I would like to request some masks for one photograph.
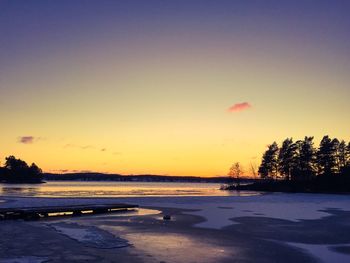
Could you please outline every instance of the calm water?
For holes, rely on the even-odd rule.
[[[219,190],[221,184],[205,183],[173,183],[151,182],[47,182],[47,183],[35,185],[36,184],[0,184],[0,195],[7,196],[29,196],[52,197],[109,197],[148,196],[217,196],[240,195],[253,195],[256,193],[248,192],[241,192],[239,193]]]

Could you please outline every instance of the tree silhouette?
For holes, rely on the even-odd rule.
[[[332,139],[327,135],[321,139],[318,150],[314,146],[313,137],[305,136],[303,140],[299,140],[294,143],[292,138],[288,138],[283,141],[280,149],[276,142],[268,146],[262,157],[261,163],[258,170],[259,177],[264,180],[234,188],[238,190],[301,192],[334,193],[338,192],[343,193],[350,193],[350,143],[347,143],[343,140],[340,141],[336,138]],[[282,180],[272,180],[270,179],[284,179]]]
[[[30,174],[34,176],[37,175],[42,174],[42,169],[38,167],[35,163],[32,163],[30,167],[29,168]]]
[[[283,141],[283,142],[278,155],[278,170],[281,176],[286,180],[290,180],[291,178],[291,174],[292,170],[295,166],[297,152],[296,151],[296,144],[294,144],[292,138],[288,138]]]
[[[340,143],[339,142],[337,154],[338,153],[337,159],[338,167],[339,172],[342,172],[345,167],[346,167],[348,158],[347,146],[344,140],[343,139]]]
[[[327,134],[326,136],[324,136],[320,143],[319,149],[317,153],[317,163],[320,175],[321,174],[326,175],[330,175],[337,171],[337,148],[340,142],[336,139],[332,140]]]
[[[344,160],[345,166],[343,167],[341,167],[340,174],[344,176],[348,176],[350,179],[350,142],[349,142],[345,149],[345,152],[343,157],[341,157],[345,159]]]
[[[32,163],[30,167],[28,166],[26,162],[20,159],[18,159],[13,156],[10,156],[5,158],[5,165],[1,170],[2,178],[0,179],[6,182],[27,183],[34,183],[41,182],[42,178],[42,171],[36,164]]]
[[[232,181],[235,181],[237,186],[239,187],[240,185],[240,177],[242,173],[242,170],[239,162],[235,162],[230,168],[228,175],[234,180]]]
[[[255,163],[253,164],[254,163],[250,163],[250,170],[252,175],[255,180],[257,176],[257,168]]]
[[[315,172],[316,152],[316,151],[313,145],[313,138],[315,137],[309,137],[305,136],[304,140],[300,142],[299,155],[299,161],[300,177],[302,177],[298,179],[306,180],[304,179],[308,180],[315,176]]]
[[[350,174],[350,143],[347,144],[344,140],[340,141],[336,138],[332,139],[327,135],[323,137],[317,150],[315,149],[313,141],[314,137],[305,136],[303,140],[298,140],[294,144],[292,138],[288,138],[283,141],[281,147],[279,148],[276,142],[268,146],[268,149],[264,152],[258,172],[262,179],[274,179],[281,178],[285,180],[300,181],[311,180],[317,176],[315,175],[325,175],[332,176],[337,174],[341,175]]]
[[[260,166],[258,171],[262,178],[269,179],[277,179],[278,171],[278,153],[279,149],[277,144],[278,143],[274,142],[272,144],[268,146],[268,148],[264,154],[262,160],[262,162]]]
[[[29,168],[26,162],[20,159],[16,159],[14,155],[13,157],[12,155],[10,156],[5,158],[5,168],[6,168],[13,171],[18,171],[22,170],[27,169]]]

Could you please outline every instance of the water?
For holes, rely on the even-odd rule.
[[[219,190],[221,184],[207,183],[182,183],[174,182],[170,183],[158,182],[76,182],[59,182],[55,181],[42,184],[0,184],[0,195],[7,196],[56,197],[124,197],[147,196],[219,196],[242,195],[254,195],[254,192],[242,192],[238,193],[233,191],[227,191]]]

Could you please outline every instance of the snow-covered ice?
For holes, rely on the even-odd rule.
[[[350,256],[345,254],[335,252],[330,249],[335,245],[319,244],[308,244],[298,243],[286,242],[286,244],[299,248],[315,257],[323,263],[335,263],[333,262],[342,263],[346,263],[350,262]],[[343,244],[346,245],[350,245],[348,244]]]
[[[62,223],[48,223],[48,225],[56,230],[56,231],[73,239],[88,246],[100,248],[119,248],[129,246],[128,241],[115,236],[108,232],[100,229],[96,227],[88,226],[84,226],[73,223],[66,223],[60,222]]]
[[[204,196],[192,197],[188,196],[170,197],[138,197],[116,198],[41,198],[19,197],[3,197],[7,202],[0,204],[0,207],[46,206],[55,205],[101,204],[114,203],[123,203],[136,204],[142,207],[164,207],[186,209],[185,213],[203,217],[206,221],[195,225],[199,227],[219,229],[234,224],[231,219],[248,216],[263,217],[267,217],[294,221],[305,220],[315,220],[329,215],[325,209],[338,209],[346,211],[350,211],[350,195],[312,194],[300,194],[274,193],[272,194],[264,194],[256,196]]]
[[[43,257],[27,256],[24,256],[20,257],[15,257],[3,259],[0,259],[0,263],[40,263],[47,262],[48,259]]]

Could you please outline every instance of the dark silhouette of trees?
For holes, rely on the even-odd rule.
[[[273,142],[272,144],[268,146],[268,148],[265,153],[264,153],[262,158],[262,162],[258,170],[258,172],[262,178],[267,179],[277,179],[278,171],[278,154],[279,150],[278,146],[276,142]]]
[[[350,193],[350,143],[347,143],[343,140],[340,141],[336,138],[333,139],[326,135],[322,139],[317,150],[314,146],[314,137],[305,136],[303,140],[299,140],[294,143],[292,138],[288,138],[283,141],[280,149],[276,142],[268,146],[262,157],[261,163],[258,170],[259,177],[263,180],[256,180],[249,184],[242,184],[239,186],[232,186],[224,189],[235,190],[242,190],[290,192],[337,193]]]
[[[293,143],[293,142],[292,138],[288,138],[283,141],[283,142],[278,155],[278,172],[280,173],[281,177],[285,179],[286,180],[291,180],[292,171],[295,169],[296,165],[297,148],[297,144]]]
[[[314,137],[305,136],[303,140],[299,140],[294,143],[292,138],[288,138],[283,141],[281,147],[279,148],[276,142],[273,142],[263,154],[261,164],[258,171],[261,178],[266,179],[280,179],[296,181],[300,180],[301,181],[310,180],[318,176],[329,176],[347,173],[348,175],[350,168],[350,143],[347,144],[344,140],[339,141],[337,138],[332,139],[327,135],[322,138],[318,149],[315,149],[313,141]]]
[[[5,181],[6,177],[7,179],[8,174],[8,170],[6,168],[2,167],[0,167],[0,182]]]
[[[37,175],[42,174],[42,169],[38,167],[35,163],[32,163],[30,167],[29,168],[31,174],[33,175]]]
[[[337,158],[338,168],[339,172],[342,172],[346,166],[347,166],[349,161],[349,157],[350,153],[345,141],[343,140],[339,143],[338,148],[338,154]],[[350,143],[349,144],[350,146]]]
[[[350,142],[349,142],[345,149],[344,153],[343,154],[343,155],[345,166],[341,166],[340,174],[341,173],[343,175],[348,175],[350,178]]]
[[[42,181],[42,171],[37,165],[33,163],[29,166],[26,162],[13,156],[5,157],[5,165],[0,170],[0,180],[5,182],[16,183],[38,183]]]
[[[278,152],[278,171],[279,175],[277,177],[281,178],[285,180],[308,180],[312,178],[315,174],[315,155],[316,151],[313,145],[313,137],[309,137],[305,136],[304,140],[299,140],[296,142],[294,144],[292,138],[288,138],[283,141],[281,147]]]
[[[318,176],[328,176],[340,174],[349,173],[350,168],[350,143],[347,144],[344,140],[340,141],[336,138],[332,139],[327,135],[322,138],[318,149],[315,149],[313,141],[314,137],[305,136],[303,140],[299,140],[294,143],[292,138],[288,138],[283,141],[280,150],[276,142],[270,145],[263,155],[260,167],[258,173],[262,179],[280,179],[296,181],[303,181],[310,180]]]
[[[299,141],[298,148],[298,163],[297,161],[298,166],[295,170],[296,180],[308,180],[312,179],[315,175],[316,150],[315,149],[313,145],[313,138],[315,137],[308,137],[306,135],[303,141]]]
[[[20,159],[16,159],[14,156],[10,156],[5,158],[5,168],[9,169],[10,170],[15,172],[27,169],[29,168],[26,162]]]
[[[317,157],[318,173],[321,174],[326,175],[330,175],[337,172],[338,171],[337,162],[337,150],[339,145],[339,141],[337,139],[333,139],[333,140],[327,135],[325,136],[324,136],[320,143],[319,149],[317,153]]]
[[[345,161],[346,167],[350,167],[350,142],[349,142],[346,148],[345,159],[346,157]]]

